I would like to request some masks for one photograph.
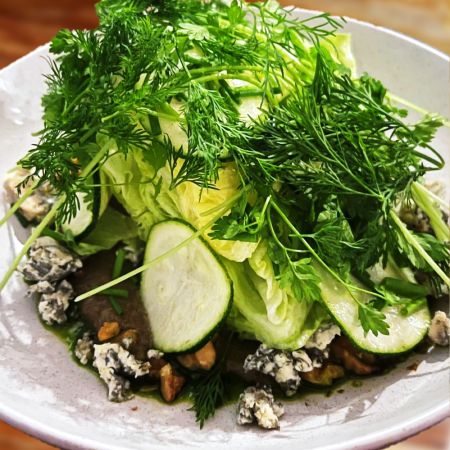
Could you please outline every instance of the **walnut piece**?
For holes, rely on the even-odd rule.
[[[181,390],[185,382],[185,378],[175,372],[171,364],[169,363],[163,366],[160,371],[161,382],[160,383],[161,394],[166,402],[172,402],[176,397]]]
[[[186,368],[190,370],[198,370],[196,369],[210,370],[214,366],[216,359],[216,351],[213,344],[210,340],[207,344],[197,351],[195,353],[182,355],[177,358],[180,364]]]
[[[332,342],[331,347],[331,352],[334,359],[341,363],[348,370],[358,375],[369,375],[380,370],[377,364],[376,357],[372,354],[360,350],[356,348],[350,343],[348,339],[344,337],[340,337]]]
[[[119,335],[120,331],[120,326],[118,322],[104,322],[100,329],[98,331],[98,339],[100,342],[104,342],[109,340]]]
[[[323,367],[319,368],[315,368],[309,372],[302,373],[301,378],[311,383],[324,386],[328,386],[332,385],[334,380],[341,378],[345,376],[345,372],[344,368],[338,365],[330,363],[326,363]]]

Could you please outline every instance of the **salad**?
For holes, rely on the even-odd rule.
[[[449,207],[443,199],[443,185],[424,183],[426,174],[443,168],[444,160],[431,143],[437,130],[449,122],[431,112],[416,123],[410,123],[402,101],[368,74],[359,75],[351,49],[351,36],[341,32],[344,20],[322,14],[300,21],[272,0],[257,3],[186,0],[102,0],[96,5],[100,24],[96,30],[61,30],[51,42],[47,93],[42,98],[44,124],[37,143],[9,173],[4,186],[12,206],[0,223],[4,225],[15,214],[31,232],[0,284],[2,290],[16,270],[22,274],[44,324],[69,337],[73,358],[97,373],[107,387],[108,400],[120,402],[130,399],[135,391],[156,391],[168,404],[180,396],[189,399],[200,427],[229,399],[236,383],[242,388],[237,403],[237,423],[276,429],[284,412],[283,398],[294,396],[308,385],[330,386],[347,376],[382,374],[420,345],[449,345],[450,319],[437,307],[450,288]]]

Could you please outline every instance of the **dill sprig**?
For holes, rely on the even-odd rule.
[[[443,167],[442,157],[431,147],[431,141],[442,120],[430,114],[414,125],[404,123],[406,112],[391,105],[383,84],[367,75],[355,78],[335,55],[333,38],[343,22],[326,14],[299,21],[273,1],[255,3],[188,0],[101,0],[97,6],[99,25],[96,30],[61,30],[53,40],[50,49],[54,57],[47,80],[48,89],[43,98],[44,124],[38,143],[19,163],[31,172],[21,187],[33,181],[35,188],[48,182],[60,198],[44,223],[63,223],[78,214],[80,193],[92,198],[91,172],[98,171],[111,155],[117,152],[128,155],[139,149],[156,170],[167,165],[172,175],[171,188],[187,182],[214,189],[221,166],[233,163],[241,180],[241,193],[228,216],[219,215],[211,233],[214,238],[255,241],[267,239],[270,255],[281,286],[291,286],[298,299],[320,300],[319,278],[315,267],[317,263],[351,291],[350,275],[361,275],[376,262],[391,257],[400,264],[427,271],[433,285],[450,284],[447,274],[450,265],[446,241],[413,234],[399,220],[393,206],[418,194],[411,187],[429,171]],[[360,320],[365,332],[387,333],[380,302],[360,304]],[[258,96],[261,113],[257,119],[242,118],[239,107],[248,95]],[[185,132],[187,145],[175,146],[169,134],[160,133],[163,118]],[[386,292],[374,289],[374,298],[389,301]],[[144,266],[107,284],[111,286],[134,273],[146,270]],[[18,262],[17,258],[0,285],[4,285]],[[178,112],[171,106],[174,101],[183,106]]]
[[[203,428],[204,424],[209,418],[213,417],[217,408],[222,405],[225,399],[225,388],[222,371],[223,371],[222,364],[218,363],[208,372],[203,376],[193,382],[191,393],[191,397],[193,401],[193,405],[189,410],[195,412],[196,418],[196,422],[198,422],[201,430]]]
[[[61,30],[52,41],[51,52],[56,56],[51,65],[51,74],[47,76],[48,91],[43,98],[45,124],[38,143],[19,164],[31,171],[30,178],[37,180],[38,185],[49,182],[57,194],[65,196],[56,218],[61,223],[75,216],[79,206],[77,193],[89,193],[86,180],[78,176],[80,172],[98,150],[97,136],[102,135],[112,139],[120,152],[127,153],[133,148],[150,149],[155,138],[141,123],[149,115],[160,116],[172,98],[180,95],[186,100],[184,125],[189,139],[189,151],[185,153],[167,143],[165,150],[173,171],[174,185],[187,181],[206,187],[213,185],[217,178],[217,172],[224,155],[245,153],[247,132],[234,106],[230,102],[226,79],[243,79],[266,92],[280,85],[278,74],[292,73],[291,62],[310,68],[314,65],[305,48],[302,55],[298,54],[301,40],[306,38],[314,42],[333,34],[339,23],[325,14],[320,16],[320,22],[313,26],[310,22],[293,20],[284,10],[274,4],[248,5],[235,1],[229,6],[217,1],[124,1],[104,0],[97,5],[100,24],[96,30]],[[259,73],[248,73],[246,66],[257,67]],[[183,159],[182,170],[174,168]],[[309,56],[300,63],[297,58],[301,56]],[[280,48],[289,56],[279,56]]]

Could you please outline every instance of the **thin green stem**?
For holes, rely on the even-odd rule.
[[[244,190],[240,191],[223,203],[208,210],[201,213],[200,216],[202,217],[206,217],[218,211],[222,211],[226,206],[231,207],[235,202],[235,201],[239,199],[247,189],[244,188]]]
[[[63,113],[62,111],[62,116],[64,116],[69,112],[70,112],[75,105],[79,103],[80,100],[88,90],[89,86],[88,84],[75,98],[74,98],[70,104],[65,107]]]
[[[52,222],[55,217],[60,206],[63,204],[65,197],[63,196],[55,203],[49,212],[39,224],[33,231],[23,246],[19,253],[14,259],[5,275],[3,277],[0,283],[0,293],[8,282],[10,278],[20,263],[22,259],[26,254],[29,250],[34,242],[41,234],[44,229]]]
[[[450,212],[450,203],[446,201],[442,198],[435,194],[424,186],[423,184],[416,182],[412,182],[412,187],[419,185],[421,190],[440,207],[446,212]]]
[[[114,279],[121,275],[125,259],[125,250],[121,247],[116,253],[116,257],[114,263],[112,274],[112,278]]]
[[[209,81],[217,81],[223,79],[236,79],[247,82],[257,87],[261,88],[261,83],[254,78],[249,76],[240,74],[218,73],[219,74],[206,75],[201,77],[195,78],[191,80],[199,83],[205,83]]]
[[[281,209],[275,202],[272,202],[271,205],[276,211],[281,218],[294,234],[302,243],[320,265],[328,272],[340,283],[347,289],[349,293],[356,302],[361,305],[365,305],[353,295],[353,291],[357,291],[381,298],[385,298],[383,296],[375,292],[370,291],[348,283],[343,280],[340,276],[325,263],[307,241],[302,234],[300,234],[296,228]]]
[[[263,68],[259,66],[243,65],[231,66],[224,65],[220,66],[205,67],[194,69],[189,70],[189,74],[192,75],[205,74],[203,73],[216,72],[226,71],[228,72],[241,71],[262,72]]]
[[[129,292],[125,289],[115,288],[109,288],[111,289],[106,289],[100,293],[103,295],[107,295],[109,296],[116,297],[126,298],[129,296]]]
[[[389,91],[386,95],[389,99],[395,102],[403,105],[423,115],[431,115],[430,111],[427,110],[409,101],[390,92]],[[444,121],[444,126],[449,127],[450,129],[450,123],[449,119]]]
[[[33,231],[27,240],[19,253],[14,259],[11,265],[6,273],[3,277],[0,283],[0,292],[1,292],[20,263],[23,258],[29,250],[34,242],[54,219],[56,217],[58,210],[65,200],[65,195],[62,195],[55,203],[48,213]],[[85,178],[103,158],[109,150],[109,143],[108,143],[98,151],[94,157],[82,172],[80,176]]]
[[[411,189],[412,196],[415,202],[419,207],[429,218],[431,227],[435,233],[437,238],[443,243],[450,242],[450,230],[447,224],[442,217],[442,213],[439,207],[430,196],[429,198],[428,192],[420,183],[412,182]]]
[[[166,252],[138,268],[87,292],[82,294],[75,298],[75,302],[83,301],[101,292],[127,280],[149,269],[177,252],[188,245],[203,234],[207,230],[220,218],[229,207],[228,202],[222,205],[222,210],[209,221],[205,225],[199,229],[188,238]]]
[[[33,185],[28,187],[22,194],[18,199],[10,208],[6,213],[4,217],[0,220],[0,227],[6,223],[17,211],[28,198],[32,195],[35,188],[37,184],[37,180]]]
[[[445,273],[425,250],[415,237],[407,227],[401,220],[393,210],[389,212],[390,216],[401,232],[406,240],[419,254],[429,265],[448,287],[450,287],[450,279]]]

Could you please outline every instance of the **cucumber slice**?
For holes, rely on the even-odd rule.
[[[100,199],[99,212],[99,216],[102,216],[109,204],[110,199],[112,194],[111,189],[109,185],[110,181],[107,175],[101,170],[99,171],[100,183]]]
[[[358,347],[369,352],[380,354],[398,354],[410,350],[423,340],[428,330],[430,323],[430,314],[427,306],[408,316],[401,315],[399,307],[388,307],[382,310],[386,316],[386,320],[389,325],[389,335],[380,335],[376,336],[371,332],[365,334],[358,318],[358,305],[346,288],[326,271],[316,266],[321,279],[320,287],[323,301],[332,315],[347,335]],[[367,294],[356,291],[352,294],[361,301],[368,302],[371,297]],[[363,287],[355,278],[350,279],[356,286]]]
[[[97,197],[96,192],[94,192],[94,198],[92,204],[89,203],[88,198],[88,194],[84,193],[77,193],[77,197],[80,205],[76,215],[66,222],[61,225],[62,231],[65,233],[70,232],[74,238],[79,239],[86,236],[94,227],[99,215],[99,200]]]
[[[202,346],[222,323],[226,317],[232,302],[232,286],[227,273],[213,252],[202,239],[196,238],[187,245],[161,260],[143,273],[141,287],[142,300],[147,312],[154,341],[155,348],[167,353],[177,353],[191,351]],[[147,244],[144,263],[151,261],[169,251],[193,235],[195,231],[188,224],[175,220],[169,220],[156,224],[151,230]]]
[[[107,183],[106,175],[100,172],[100,174],[96,173],[92,178],[92,184],[96,185],[92,189],[92,201],[89,203],[89,195],[85,193],[78,193],[77,196],[80,206],[76,215],[66,222],[61,225],[61,228],[64,233],[70,232],[75,239],[79,240],[87,236],[95,227],[99,218],[107,208],[110,197],[110,191],[108,187],[102,185]]]

